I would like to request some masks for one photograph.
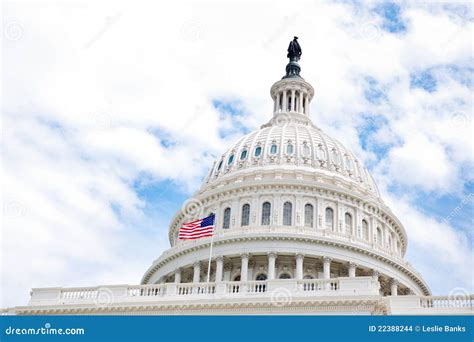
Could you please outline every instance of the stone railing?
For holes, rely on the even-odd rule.
[[[474,295],[470,295],[466,293],[465,295],[449,296],[400,296],[388,297],[389,308],[391,314],[399,314],[403,315],[410,314],[433,315],[454,314],[464,315],[469,314],[473,315],[474,301]]]
[[[354,295],[378,295],[380,284],[371,277],[357,277],[353,278],[343,277],[344,278],[299,280],[293,279],[281,279],[262,281],[194,283],[171,283],[152,285],[116,285],[80,288],[40,288],[32,290],[29,305],[34,306],[80,304],[90,304],[98,306],[131,302],[182,301],[188,301],[206,299],[217,299],[251,297],[271,298],[275,293],[279,291],[293,297],[326,296],[339,295],[343,296]]]

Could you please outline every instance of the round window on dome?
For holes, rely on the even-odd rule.
[[[270,148],[270,154],[274,155],[275,154],[277,153],[278,148],[276,144],[272,144]]]
[[[243,150],[241,153],[240,158],[240,160],[245,160],[247,156],[247,152],[248,154],[247,150]]]
[[[230,155],[230,156],[228,160],[227,164],[230,165],[233,163],[234,158],[234,154]]]
[[[287,147],[287,154],[293,154],[294,150],[294,146],[292,144],[288,144]]]
[[[261,155],[262,149],[259,145],[258,147],[256,147],[254,154],[255,157],[259,157]]]

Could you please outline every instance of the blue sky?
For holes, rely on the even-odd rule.
[[[368,166],[380,189],[383,198],[403,223],[409,235],[408,260],[423,274],[435,294],[447,294],[458,287],[472,291],[473,156],[472,149],[472,6],[466,3],[359,2],[276,2],[271,8],[260,2],[245,4],[172,3],[163,12],[157,4],[147,3],[145,12],[130,3],[69,3],[48,5],[12,3],[4,5],[4,47],[3,132],[4,214],[2,247],[2,306],[26,303],[30,287],[136,283],[153,260],[168,247],[167,232],[169,221],[185,200],[197,190],[215,160],[238,139],[270,120],[272,109],[269,87],[284,75],[286,44],[297,33],[303,49],[302,75],[317,91],[311,106],[311,118],[315,124],[347,146]],[[17,273],[19,263],[25,271]]]

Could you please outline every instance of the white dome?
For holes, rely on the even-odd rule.
[[[233,146],[224,153],[215,163],[205,183],[210,184],[229,176],[233,176],[237,173],[259,172],[267,169],[287,171],[296,171],[309,172],[323,176],[333,177],[334,183],[338,180],[350,183],[351,190],[356,190],[375,197],[380,201],[380,196],[376,185],[371,175],[361,162],[356,158],[352,152],[343,146],[340,142],[329,136],[301,115],[295,114],[291,116],[287,114],[280,114],[262,128],[243,137]]]

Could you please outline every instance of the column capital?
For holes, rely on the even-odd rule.
[[[374,269],[373,271],[372,269],[372,276],[376,278],[378,278],[380,276],[380,272],[379,271]]]
[[[275,258],[277,257],[277,253],[275,252],[268,252],[267,254],[269,258]]]
[[[223,262],[224,261],[224,257],[222,256],[217,256],[216,258],[215,256],[215,261],[218,262]]]
[[[240,255],[242,260],[243,259],[248,259],[250,255],[248,254],[250,253],[242,253]]]
[[[296,253],[295,258],[296,256],[297,261],[299,259],[304,259],[304,254],[302,253]]]
[[[330,263],[332,260],[332,258],[326,256],[324,257],[323,258],[323,262],[326,263]]]
[[[193,264],[193,266],[194,268],[198,267],[202,266],[201,265],[200,261],[195,261]]]
[[[390,280],[390,286],[397,286],[399,285],[399,281],[397,279],[393,278],[391,279]]]
[[[348,264],[349,268],[357,268],[358,266],[359,265],[354,262],[349,262]]]
[[[179,268],[176,268],[174,272],[177,273],[181,273],[183,269],[182,267],[177,267]]]

